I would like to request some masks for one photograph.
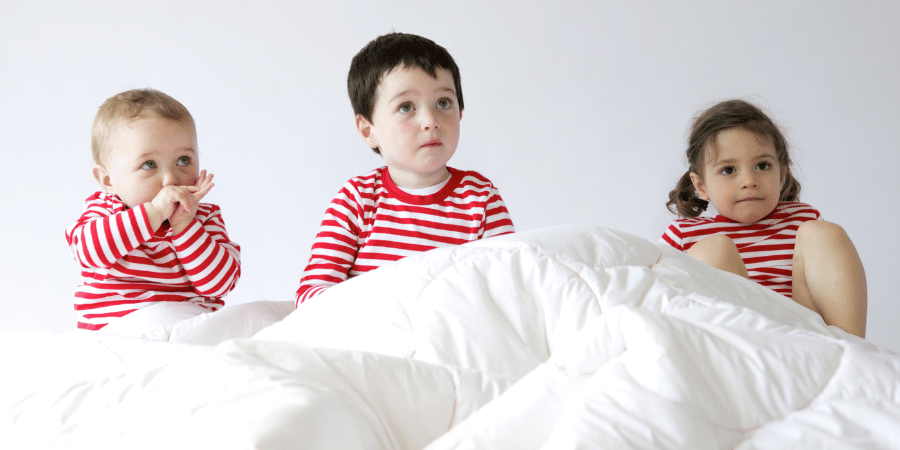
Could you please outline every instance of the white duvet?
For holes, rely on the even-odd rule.
[[[6,374],[0,392],[0,448],[432,449],[645,448],[649,449],[900,448],[900,356],[831,327],[792,301],[741,278],[715,270],[670,249],[627,234],[599,228],[571,226],[542,229],[436,250],[403,260],[338,285],[250,339],[229,339],[215,346],[178,344],[93,334],[5,333],[0,340]]]

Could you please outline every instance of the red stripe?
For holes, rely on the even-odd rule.
[[[117,197],[98,192],[87,199],[84,213],[66,233],[76,259],[81,260],[83,284],[76,290],[74,307],[82,316],[78,328],[95,330],[104,327],[106,320],[125,315],[135,310],[135,306],[142,307],[161,302],[179,302],[200,297],[190,281],[190,275],[183,265],[193,263],[192,273],[197,274],[218,255],[222,256],[213,274],[207,277],[206,283],[215,283],[216,294],[224,295],[233,288],[240,275],[239,246],[229,242],[216,205],[201,204],[195,217],[199,223],[180,245],[186,249],[197,241],[197,250],[180,261],[171,237],[171,229],[167,226],[161,228],[158,235],[151,237],[147,244],[153,247],[143,246],[133,253],[135,242],[127,233],[132,232],[139,243],[145,236],[138,222],[141,217],[149,230],[148,219],[136,208],[127,210]],[[218,296],[204,299],[200,305],[212,311],[225,304]],[[205,249],[212,250],[207,260],[198,259]],[[92,233],[95,238],[85,240],[86,233]],[[110,249],[103,252],[102,245],[105,241]],[[115,262],[102,263],[109,258],[116,258]],[[221,241],[213,240],[212,235],[221,237]],[[91,249],[98,255],[90,258]],[[206,218],[212,220],[208,224],[201,221]],[[121,243],[113,239],[117,234]]]
[[[112,264],[105,260],[103,252],[98,241],[97,242],[98,237],[97,222],[95,221],[88,224],[88,229],[92,237],[89,242],[84,242],[85,249],[84,252],[85,258],[89,261],[91,266],[96,267],[107,267]],[[94,249],[98,260],[94,261],[88,250],[88,246]],[[83,236],[84,239],[87,236]]]
[[[720,217],[714,218],[677,219],[664,233],[661,240],[679,250],[691,248],[695,243],[708,236],[716,234],[724,234],[733,239],[748,270],[751,279],[790,297],[793,254],[797,229],[801,223],[819,218],[818,212],[807,205],[800,203],[780,203],[774,212],[760,222],[753,224],[741,224]]]
[[[296,296],[299,302],[316,295],[327,287],[346,279],[348,273],[363,273],[390,261],[398,260],[409,254],[472,241],[487,236],[514,232],[514,227],[502,199],[489,180],[474,172],[462,172],[452,169],[450,183],[433,195],[417,196],[400,191],[386,177],[385,167],[347,181],[338,193],[327,210],[311,250],[311,255]],[[346,260],[340,259],[345,254]]]
[[[403,243],[391,238],[394,237],[415,238],[419,240],[434,242],[435,244],[458,245],[470,241],[468,237],[479,233],[478,228],[443,230],[457,233],[457,236],[446,236],[429,233],[422,231],[417,232],[408,229],[378,226],[373,228],[370,235],[366,241],[366,246],[378,244],[380,246],[390,246],[392,242]],[[459,237],[460,234],[465,237]],[[374,237],[379,236],[381,239]],[[414,226],[416,224],[408,224]]]

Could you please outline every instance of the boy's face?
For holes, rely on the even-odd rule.
[[[446,164],[455,152],[459,138],[461,115],[451,71],[438,67],[435,78],[419,68],[410,69],[400,66],[385,75],[377,88],[374,108],[371,122],[360,115],[356,117],[357,127],[364,141],[372,148],[378,147],[388,167],[391,178],[398,186],[412,188],[431,187],[447,178]]]
[[[116,125],[109,138],[107,148],[100,164],[96,165],[93,170],[95,178],[105,192],[117,195],[129,209],[152,200],[165,185],[194,185],[199,177],[199,165],[196,134],[192,125],[156,117],[146,117],[135,120],[123,120]]]

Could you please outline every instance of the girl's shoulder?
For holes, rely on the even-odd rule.
[[[685,218],[679,218],[672,221],[670,226],[679,228],[688,227],[692,227],[707,224],[714,223],[718,221],[716,217],[706,216],[697,216],[699,217]]]
[[[791,202],[780,202],[778,204],[770,217],[783,219],[792,218],[796,218],[808,220],[815,220],[821,218],[821,213],[816,209],[810,205],[799,201],[795,201]]]

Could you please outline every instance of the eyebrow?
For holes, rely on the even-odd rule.
[[[406,90],[397,94],[388,100],[390,104],[399,98],[406,96],[411,93],[417,91],[411,90]]]
[[[417,94],[420,92],[415,89],[408,89],[397,94],[390,99],[389,99],[388,103],[392,103],[399,98],[406,96],[413,93]],[[450,87],[440,87],[435,92],[441,93],[446,92],[451,94],[456,95],[455,89]]]
[[[724,164],[732,164],[737,160],[734,158],[730,159],[726,159],[713,161],[711,165],[714,166],[718,166]],[[777,157],[774,155],[766,154],[762,154],[753,158],[753,161],[757,161],[763,159],[772,159],[777,160]]]
[[[152,157],[157,152],[153,150],[150,151],[146,152],[138,156],[136,159],[143,159]],[[183,147],[176,150],[181,151],[187,151],[197,155],[197,150],[191,147]]]

